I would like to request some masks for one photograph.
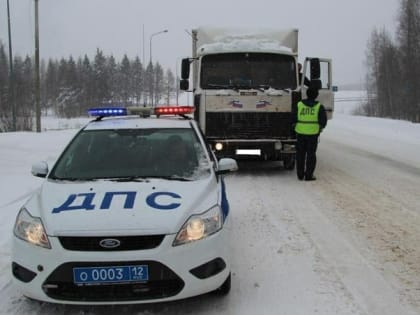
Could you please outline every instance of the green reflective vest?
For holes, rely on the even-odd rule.
[[[295,132],[299,134],[308,135],[316,135],[320,133],[320,127],[318,121],[318,115],[320,108],[321,104],[319,102],[312,107],[305,105],[301,100],[297,105],[297,123],[295,127]]]

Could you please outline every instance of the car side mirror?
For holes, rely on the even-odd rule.
[[[237,171],[238,169],[237,161],[231,158],[223,158],[221,159],[220,159],[218,164],[218,168],[216,172],[217,175],[224,174],[234,171]]]
[[[48,164],[44,161],[40,161],[42,162],[38,162],[32,165],[31,172],[33,176],[44,178],[47,176],[49,170],[48,169]]]

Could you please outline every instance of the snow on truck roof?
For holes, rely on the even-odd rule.
[[[232,38],[226,42],[218,42],[210,44],[205,44],[198,48],[197,54],[199,55],[216,53],[229,52],[269,52],[276,53],[293,54],[293,51],[288,47],[280,45],[274,41],[257,39],[237,39]]]
[[[215,28],[198,28],[192,31],[196,34],[197,44],[197,54],[200,55],[215,53],[230,52],[266,52],[290,54],[297,54],[298,46],[298,29],[278,30],[266,30],[262,29],[258,30]]]

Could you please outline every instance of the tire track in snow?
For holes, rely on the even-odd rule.
[[[323,208],[324,214],[337,226],[363,257],[388,283],[388,287],[395,291],[395,298],[403,304],[413,306],[420,311],[420,252],[418,245],[420,240],[420,217],[418,210],[420,199],[417,194],[413,194],[413,185],[417,188],[420,184],[419,176],[409,168],[401,166],[399,162],[394,163],[385,157],[382,159],[376,155],[371,155],[359,150],[338,145],[331,142],[326,146],[319,164],[320,179],[314,187],[319,200],[327,200],[328,205]],[[392,176],[392,186],[390,186],[389,176]],[[321,202],[317,202],[321,210]],[[411,312],[408,306],[406,312]]]
[[[260,167],[257,162],[245,164],[246,168],[241,165],[239,173],[232,177],[228,177],[228,187],[234,187],[236,181],[243,188],[242,194],[230,196],[233,202],[232,210],[235,215],[235,221],[244,222],[246,231],[256,234],[250,239],[255,239],[255,246],[250,248],[242,247],[236,250],[248,257],[249,262],[260,262],[255,266],[255,270],[260,276],[262,285],[260,291],[266,286],[276,288],[275,292],[265,292],[264,295],[271,295],[270,300],[277,301],[279,314],[365,314],[356,303],[347,289],[336,275],[330,272],[331,268],[328,263],[322,256],[308,231],[297,219],[292,205],[300,199],[305,190],[301,188],[303,183],[298,183],[294,173],[288,172],[278,167],[270,167],[268,162],[260,162]],[[235,209],[234,205],[237,199],[243,198],[245,192],[248,205],[245,209]],[[245,271],[239,271],[240,279]],[[273,308],[271,314],[278,314]],[[245,234],[237,229],[238,233]],[[242,238],[242,243],[247,239]]]

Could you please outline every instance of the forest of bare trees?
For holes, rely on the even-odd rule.
[[[395,40],[384,28],[380,30],[376,29],[372,32],[367,49],[367,73],[366,86],[368,94],[368,100],[362,107],[363,114],[370,116],[383,117],[406,120],[414,122],[420,122],[420,0],[401,0],[398,16]]]
[[[87,55],[76,60],[71,56],[67,59],[41,61],[40,75],[41,79],[41,106],[44,114],[48,113],[67,118],[87,115],[87,108],[105,105],[143,105],[156,104],[162,101],[169,103],[175,92],[176,86],[176,79],[170,69],[165,71],[159,63],[149,64],[145,67],[138,57],[131,61],[126,55],[119,62],[112,56],[105,56],[101,50],[97,49],[94,59],[90,60]],[[35,112],[34,103],[35,94],[34,89],[34,60],[28,56],[24,58],[16,55],[13,59],[13,90],[11,86],[9,61],[5,46],[0,40],[0,132],[13,131],[16,124],[16,130],[33,130]],[[15,108],[15,122],[12,121],[13,108]]]

